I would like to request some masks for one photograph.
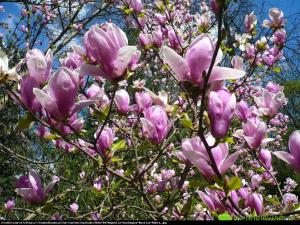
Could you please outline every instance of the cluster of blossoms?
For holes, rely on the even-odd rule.
[[[171,214],[171,218],[182,219],[185,215],[183,208],[197,192],[197,200],[205,205],[196,204],[193,209],[195,219],[213,219],[216,214],[228,213],[233,216],[247,215],[274,215],[284,210],[291,210],[298,202],[298,197],[292,193],[297,184],[291,179],[286,181],[286,186],[281,188],[276,179],[276,172],[272,165],[272,155],[277,156],[300,173],[300,131],[294,131],[289,138],[289,153],[277,150],[287,130],[288,117],[278,111],[287,103],[282,86],[269,82],[265,85],[262,81],[263,75],[259,74],[251,76],[258,66],[264,75],[281,59],[286,33],[284,29],[285,20],[281,11],[274,8],[269,11],[269,20],[264,21],[264,26],[273,31],[271,37],[261,37],[254,42],[258,22],[253,12],[245,17],[245,34],[236,35],[234,45],[239,48],[239,53],[230,59],[231,64],[224,65],[224,54],[220,47],[222,40],[216,39],[210,31],[214,20],[221,20],[223,5],[214,0],[210,0],[210,8],[204,0],[201,4],[201,12],[193,15],[188,11],[191,1],[177,1],[169,5],[158,1],[146,7],[139,0],[125,0],[118,7],[125,12],[126,22],[133,24],[140,30],[138,46],[129,45],[127,37],[123,30],[111,22],[93,25],[83,36],[83,47],[73,45],[73,51],[67,53],[65,58],[61,59],[59,68],[52,72],[53,56],[50,49],[46,54],[37,49],[28,50],[24,62],[27,67],[27,74],[14,76],[19,82],[18,93],[11,93],[11,97],[33,115],[40,124],[35,126],[35,133],[42,138],[55,137],[54,146],[67,152],[80,150],[94,160],[101,159],[101,164],[108,174],[104,180],[98,175],[93,178],[93,187],[99,192],[112,182],[112,176],[120,177],[132,183],[139,181],[143,188],[143,193],[153,197],[155,202],[163,205],[160,214]],[[32,204],[42,203],[59,179],[55,176],[52,182],[44,188],[37,173],[32,170],[29,175],[20,177],[17,183],[17,192],[28,202]],[[115,150],[120,143],[126,143],[126,150],[135,150],[137,167],[133,173],[130,165],[114,163]],[[93,117],[104,117],[93,127],[93,137],[86,138],[81,136],[88,116]],[[266,198],[264,183],[279,187],[280,202],[277,206],[270,203],[275,197]],[[174,194],[178,191],[182,193],[182,197],[173,208],[168,208],[163,199],[166,192]],[[207,185],[200,190],[191,184],[190,180],[200,177]],[[0,61],[0,73],[11,74],[6,63],[7,57]],[[80,210],[79,204],[74,202],[68,207],[72,214],[78,214]],[[172,74],[167,78],[174,83],[169,85],[166,78],[153,77],[154,69],[163,75]],[[10,201],[6,203],[6,211],[12,211],[14,204]],[[147,149],[147,155],[137,156],[142,148]],[[141,74],[149,79],[137,80],[135,74]],[[174,169],[168,167],[166,162],[176,162]],[[98,212],[93,212],[92,219],[100,219]],[[60,214],[55,214],[52,219],[61,219]],[[85,173],[80,173],[81,179],[85,179]],[[153,159],[149,160],[153,154],[158,154]],[[157,89],[154,84],[161,84]],[[147,27],[146,21],[152,25]],[[111,164],[117,168],[111,169]]]

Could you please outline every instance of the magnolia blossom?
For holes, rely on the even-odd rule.
[[[271,152],[267,149],[261,149],[259,153],[259,158],[265,165],[268,169],[271,169],[272,167],[271,160],[272,162],[272,157]]]
[[[143,5],[142,0],[126,0],[126,2],[129,6],[131,8],[137,13],[141,12],[143,8]]]
[[[248,104],[243,100],[241,100],[241,101],[237,103],[236,108],[236,114],[239,119],[245,122],[248,121],[246,120],[252,116],[252,113],[249,107],[248,108]]]
[[[190,139],[184,139],[182,143],[182,152],[185,158],[196,166],[205,177],[209,179],[216,175],[215,174],[211,166],[211,161],[206,149],[203,143],[199,137],[194,137]],[[212,149],[212,154],[215,162],[220,174],[225,174],[226,171],[234,164],[238,157],[241,153],[241,151],[238,151],[228,156],[228,143],[221,143]],[[209,145],[211,146],[215,144],[215,140],[210,134],[206,138]]]
[[[270,48],[265,51],[262,55],[262,59],[264,63],[268,66],[272,66],[273,65],[281,58],[282,54],[282,53],[276,46],[271,48]]]
[[[234,69],[243,70],[243,58],[242,58],[239,56],[234,56],[231,61],[231,63]]]
[[[35,88],[39,88],[40,86],[34,78],[30,76],[23,76],[21,80],[20,81],[20,94],[19,94],[21,102],[33,112],[35,112],[35,113],[39,111],[41,107],[41,105],[40,103],[33,92],[34,87]]]
[[[168,26],[168,31],[167,35],[169,40],[169,44],[171,48],[175,49],[179,47],[183,42],[183,40],[181,36],[178,32],[178,31],[175,32],[173,28],[169,27]]]
[[[286,39],[286,31],[283,29],[278,29],[280,30],[276,30],[276,31],[273,35],[273,40],[275,44],[279,45],[283,45],[285,43]]]
[[[213,41],[209,35],[205,34],[202,34],[194,40],[190,45],[186,53],[184,59],[179,55],[172,49],[166,46],[162,47],[162,55],[164,62],[168,64],[174,72],[177,78],[181,81],[188,81],[196,85],[203,86],[203,72],[207,72],[211,62],[213,55],[215,47]],[[217,66],[217,64],[221,62],[222,56],[221,50],[219,50],[212,72],[209,79],[208,84],[217,81],[222,81],[228,79],[237,79],[243,77],[245,74],[245,72],[237,69],[228,68]]]
[[[284,25],[286,21],[285,21],[283,12],[277,8],[271,8],[269,11],[269,16],[270,20],[264,20],[263,23],[264,26],[267,27],[277,28],[282,26]]]
[[[257,19],[254,13],[255,12],[251,12],[248,16],[247,14],[245,18],[244,24],[246,28],[247,32],[252,32],[255,28],[255,27],[257,24]]]
[[[251,208],[255,210],[257,215],[261,215],[263,213],[264,209],[263,202],[263,198],[261,194],[253,193],[251,194],[249,194],[246,199],[245,204],[245,205],[250,207]]]
[[[293,206],[297,204],[298,204],[298,196],[294,195],[296,194],[287,193],[283,195],[283,200],[284,204],[286,204],[288,206]]]
[[[128,46],[128,41],[126,36],[124,32],[118,27],[115,24],[109,23],[102,26],[96,25],[92,26],[89,30],[84,36],[83,43],[87,56],[93,64],[93,62],[99,63],[100,67],[95,65],[87,64],[83,64],[80,69],[80,73],[85,74],[97,76],[102,76],[107,79],[111,81],[121,80],[126,75],[126,71],[129,65],[134,59],[135,63],[139,58],[141,53],[136,48],[136,46]]]
[[[130,103],[130,99],[129,95],[127,91],[123,89],[119,90],[118,90],[115,95],[115,99],[114,99],[116,104],[117,110],[121,113],[126,114],[127,112],[131,110]]]
[[[201,199],[211,211],[214,211],[219,210],[221,213],[225,211],[225,207],[223,203],[218,194],[211,191],[207,191],[207,195],[205,192],[201,191],[198,192],[200,193],[198,193]]]
[[[152,38],[150,34],[146,34],[140,33],[139,36],[139,41],[141,45],[141,46],[146,47],[150,45],[151,45],[152,41]]]
[[[104,127],[99,137],[99,133],[101,129],[101,127],[100,126],[95,135],[96,139],[98,136],[97,143],[97,149],[104,155],[106,155],[106,151],[112,146],[115,136],[115,135],[112,129],[108,127]]]
[[[97,191],[101,191],[102,187],[102,183],[103,183],[101,178],[96,179],[98,180],[94,180],[93,185],[93,186]]]
[[[75,214],[76,214],[79,208],[79,205],[76,203],[72,203],[70,206],[70,211]]]
[[[32,49],[34,50],[29,50],[26,54],[25,61],[29,72],[29,76],[35,79],[38,84],[40,85],[46,82],[48,78],[51,73],[52,68],[53,54],[51,50],[47,50],[46,57],[41,51],[37,49]]]
[[[296,131],[295,131],[290,135],[288,144],[290,152],[290,153],[283,151],[279,151],[273,152],[273,154],[290,165],[296,170],[299,172],[300,172],[300,131],[298,130]]]
[[[158,144],[164,139],[166,138],[171,128],[171,124],[168,119],[168,117],[166,113],[162,107],[160,106],[155,105],[150,107],[144,111],[144,118],[141,118],[142,128],[143,132],[153,143]]]
[[[257,149],[262,143],[265,138],[267,131],[267,125],[263,122],[259,120],[260,119],[253,117],[255,118],[249,118],[246,123],[243,123],[243,136],[246,142],[251,149]]]
[[[45,109],[49,113],[57,120],[61,120],[72,115],[76,112],[91,104],[95,103],[99,98],[93,98],[85,100],[81,100],[76,103],[74,103],[79,87],[79,78],[78,74],[72,71],[65,67],[60,67],[56,72],[52,74],[49,80],[47,87],[42,90],[33,87],[33,92],[40,103]]]
[[[163,42],[163,35],[161,31],[161,29],[157,29],[153,31],[152,34],[152,40],[154,44],[158,47],[161,47]]]
[[[150,95],[146,92],[136,92],[135,94],[135,98],[137,105],[137,110],[140,112],[142,112],[152,106],[152,99]]]
[[[39,176],[35,171],[31,170],[28,176],[21,176],[18,180],[16,184],[17,190],[16,188],[16,192],[20,195],[28,202],[32,204],[37,204],[42,202],[45,200],[48,193],[53,190],[55,184],[59,181],[59,177],[53,177],[53,180],[44,188],[42,185],[41,180]]]
[[[72,70],[74,70],[80,67],[84,62],[83,58],[84,50],[82,49],[78,46],[73,46],[74,51],[72,52],[68,52],[66,57],[61,60],[61,65],[66,67]]]
[[[274,93],[275,94],[279,93],[277,92],[283,91],[283,87],[270,81],[269,81],[266,86],[265,88],[270,92]]]
[[[12,199],[13,200],[8,200],[7,203],[4,204],[5,208],[7,212],[12,212],[15,205],[15,201]]]
[[[225,137],[228,131],[230,123],[234,115],[235,110],[236,106],[236,99],[234,94],[230,94],[230,93],[227,89],[223,88],[215,92],[216,91],[211,91],[209,96],[208,105],[208,113],[211,123],[211,132],[213,136],[217,138],[221,138]]]
[[[266,89],[262,89],[262,95],[260,98],[256,97],[254,97],[254,99],[261,112],[265,115],[272,117],[277,114],[279,110],[283,105],[287,103],[287,99],[285,97],[283,92],[281,91],[274,93],[271,92]]]
[[[7,80],[11,80],[16,81],[18,79],[18,75],[16,71],[16,67],[11,69],[9,69],[8,64],[8,58],[6,54],[1,50],[0,51],[0,85],[3,79],[3,81]]]

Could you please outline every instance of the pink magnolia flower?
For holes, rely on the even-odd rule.
[[[269,16],[270,20],[265,20],[263,21],[263,25],[266,27],[270,27],[275,28],[280,27],[284,25],[286,21],[285,21],[283,12],[280,9],[276,8],[271,8],[269,11]]]
[[[44,188],[43,188],[40,177],[39,176],[36,172],[31,170],[28,176],[21,176],[18,180],[16,184],[17,190],[16,188],[16,192],[22,196],[26,201],[32,204],[37,204],[42,202],[45,200],[48,193],[53,190],[55,184],[59,181],[59,177],[53,177],[53,180]]]
[[[141,118],[142,128],[143,132],[153,143],[158,144],[164,139],[166,138],[171,128],[171,125],[169,120],[167,114],[161,106],[159,106],[155,105],[150,107],[144,111],[144,118]]]
[[[7,203],[4,204],[6,211],[10,213],[13,211],[15,205],[15,201],[12,199],[13,200],[8,200]]]
[[[243,136],[246,142],[251,149],[255,149],[259,148],[265,138],[265,137],[267,133],[267,125],[263,122],[261,121],[257,118],[248,118],[247,122],[245,123],[243,123]]]
[[[249,31],[249,33],[252,32],[255,28],[255,27],[257,24],[257,19],[254,13],[255,12],[252,12],[248,15],[246,15],[244,23],[245,26],[248,33]]]
[[[88,98],[98,98],[98,100],[94,103],[97,103],[95,104],[101,108],[99,109],[104,109],[109,103],[110,101],[107,95],[104,93],[104,89],[99,87],[97,84],[92,84],[87,90],[87,94]]]
[[[34,50],[29,50],[26,54],[25,60],[29,72],[29,76],[35,79],[38,84],[40,85],[46,82],[51,72],[52,68],[53,54],[51,50],[48,51],[45,56],[41,51],[37,49],[32,49]]]
[[[278,93],[273,93],[267,90],[268,89],[263,89],[262,91],[262,95],[260,98],[256,97],[254,97],[255,102],[259,109],[264,115],[272,117],[277,114],[279,110],[283,105],[287,103],[287,99],[285,97],[283,92],[282,91],[276,92]]]
[[[190,139],[184,139],[182,143],[182,152],[186,159],[195,165],[204,176],[208,179],[212,178],[215,174],[211,166],[211,161],[204,145],[200,138],[201,137],[194,137]],[[219,171],[222,175],[234,164],[238,157],[241,153],[241,151],[238,151],[228,156],[228,143],[222,143],[212,149],[212,154],[217,167]],[[209,134],[206,138],[209,145],[211,146],[215,143],[215,139]]]
[[[231,61],[231,63],[234,69],[243,70],[243,58],[242,58],[238,56],[234,56]]]
[[[157,29],[153,31],[152,34],[152,40],[154,44],[158,47],[161,47],[164,39],[163,36],[162,31],[161,33],[161,29]]]
[[[169,40],[169,44],[171,48],[175,49],[179,47],[183,42],[184,41],[180,33],[176,30],[176,33],[172,27],[167,27],[167,36]]]
[[[272,156],[270,151],[267,149],[261,149],[259,153],[259,159],[265,164],[268,169],[271,169],[272,167],[272,163],[271,165],[272,160]]]
[[[115,95],[115,99],[114,99],[117,109],[120,113],[126,114],[127,113],[131,110],[130,103],[130,99],[129,95],[127,91],[123,89],[119,90],[118,90]]]
[[[290,153],[283,151],[279,151],[273,152],[273,154],[290,165],[296,170],[299,172],[300,172],[300,131],[298,130],[299,131],[295,131],[290,135],[288,144],[289,146]]]
[[[97,191],[101,191],[102,187],[102,183],[103,183],[101,179],[102,178],[99,178],[93,182],[93,186]]]
[[[24,105],[34,112],[35,113],[39,111],[41,107],[41,105],[40,103],[34,94],[33,91],[34,88],[39,88],[40,86],[34,78],[30,76],[23,76],[21,80],[20,81],[20,99]]]
[[[136,46],[128,46],[128,41],[126,36],[124,32],[118,27],[115,24],[109,23],[101,27],[99,25],[95,25],[90,28],[88,32],[84,35],[83,42],[87,57],[90,59],[91,63],[97,62],[101,67],[95,65],[87,64],[82,65],[80,72],[83,74],[87,74],[97,76],[102,76],[107,79],[111,81],[121,80],[126,75],[126,71],[128,67],[132,60],[137,61],[139,58],[141,53],[136,48]]]
[[[277,92],[283,91],[283,87],[270,81],[269,81],[266,86],[265,88],[270,92],[274,93],[275,94],[279,93]]]
[[[150,95],[146,92],[136,92],[135,94],[135,98],[137,105],[137,110],[140,112],[142,112],[152,106],[152,99]]]
[[[219,210],[220,212],[221,213],[225,211],[225,207],[223,203],[217,193],[211,192],[207,192],[207,195],[205,192],[199,191],[199,193],[198,193],[201,199],[211,211],[214,211]]]
[[[75,214],[76,214],[79,208],[79,205],[76,203],[72,203],[70,206],[70,211]]]
[[[206,34],[202,34],[193,41],[190,45],[186,53],[184,59],[179,55],[172,49],[166,46],[162,47],[162,54],[164,62],[168,64],[174,72],[177,77],[180,81],[188,81],[196,85],[203,86],[203,72],[207,72],[211,62],[215,47],[215,45],[212,40],[210,36]],[[216,81],[222,81],[228,79],[237,79],[242,77],[246,74],[244,71],[228,68],[217,66],[220,62],[222,58],[222,53],[220,49],[217,58],[208,82],[209,83]]]
[[[78,91],[79,85],[79,78],[78,74],[72,71],[65,67],[60,67],[57,71],[50,76],[48,84],[46,90],[46,92],[37,88],[33,88],[33,92],[40,103],[45,109],[49,113],[57,120],[62,120],[67,117],[72,116],[75,112],[79,111],[85,107],[94,103],[99,99],[97,98],[93,98],[77,101],[79,102],[74,103]]]
[[[141,45],[141,46],[146,47],[150,45],[151,45],[152,41],[152,38],[150,34],[146,34],[140,33],[138,39],[139,37],[139,41]]]
[[[287,193],[283,195],[283,200],[284,204],[290,207],[290,206],[294,206],[294,205],[298,204],[298,196],[294,195],[296,194]]]
[[[75,51],[71,52],[68,52],[66,57],[61,60],[61,65],[66,67],[72,70],[74,70],[80,67],[84,62],[82,55],[79,54]]]
[[[126,0],[126,1],[130,8],[132,8],[136,13],[140,13],[142,11],[143,7],[143,5],[142,0]]]
[[[276,31],[273,35],[273,40],[275,44],[279,45],[283,45],[285,43],[286,39],[286,31],[284,29],[280,29]]]
[[[263,198],[261,194],[253,193],[249,195],[248,195],[245,202],[245,205],[250,207],[251,208],[255,210],[257,215],[261,215],[263,213],[264,209],[263,202]]]
[[[282,51],[280,51],[276,46],[271,48],[270,48],[263,53],[262,55],[262,59],[264,63],[268,66],[272,66],[273,65],[280,59],[282,55]]]
[[[213,136],[217,138],[221,138],[225,137],[228,131],[230,123],[234,115],[235,110],[236,106],[236,99],[235,95],[230,93],[227,89],[224,88],[217,91],[211,91],[209,95],[208,106],[208,114],[210,119],[211,125],[211,132]]]
[[[155,14],[155,18],[159,24],[160,25],[162,26],[165,25],[165,24],[167,20],[166,16],[165,15],[157,14],[159,13]]]
[[[243,100],[241,100],[241,101],[237,103],[236,108],[236,114],[239,119],[245,122],[248,121],[246,120],[252,116],[252,113],[249,107],[248,108],[248,104]]]
[[[115,136],[115,135],[112,129],[108,127],[105,127],[102,131],[100,135],[97,140],[97,149],[104,155],[106,155],[108,149],[112,146]],[[97,137],[100,131],[101,127],[101,125],[94,136]]]

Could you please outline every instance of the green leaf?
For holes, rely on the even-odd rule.
[[[102,111],[97,111],[96,116],[97,114],[98,119],[100,122],[104,122],[104,121],[106,118],[108,114],[109,108],[109,106],[105,107]]]
[[[129,15],[133,13],[135,11],[133,9],[127,8],[129,9],[125,9],[124,12],[125,14]]]
[[[112,159],[111,157],[111,162],[115,162],[122,161],[122,159],[120,158],[113,157]]]
[[[235,177],[234,177],[230,179],[227,185],[228,185],[229,192],[230,191],[237,190],[241,188],[242,187],[242,183],[240,179],[241,178]]]
[[[224,189],[220,187],[215,185],[210,185],[208,188],[212,190],[224,191],[222,190]]]
[[[182,117],[181,122],[185,128],[192,129],[193,124],[192,123],[192,122],[186,113],[183,114],[183,119]]]
[[[274,67],[272,70],[276,73],[280,73],[281,72],[281,68],[279,67]]]
[[[126,141],[125,140],[122,140],[118,141],[119,142],[113,144],[111,148],[113,152],[114,151],[124,149],[126,148]]]
[[[218,215],[218,220],[223,221],[228,221],[232,220],[232,218],[228,213],[225,213]]]
[[[30,128],[33,124],[34,119],[32,115],[29,113],[27,113],[24,117],[20,119],[17,125],[17,129],[22,130]]]
[[[230,137],[227,138],[223,141],[226,142],[230,144],[234,144],[235,142],[233,138],[232,137],[228,138]]]
[[[51,134],[48,135],[43,137],[44,139],[52,141],[50,140],[57,140],[62,139],[59,135]]]

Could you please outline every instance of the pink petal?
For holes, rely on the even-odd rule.
[[[246,73],[243,71],[235,69],[224,67],[214,66],[211,74],[209,79],[209,83],[211,83],[215,81],[217,81],[229,79],[237,79],[243,77]]]
[[[103,75],[103,71],[98,67],[95,65],[86,64],[82,64],[79,68],[74,71],[77,71],[79,74],[84,75],[97,76],[101,76]]]
[[[120,49],[119,49],[117,57],[115,62],[114,63],[114,73],[118,75],[119,76],[123,75],[123,74],[127,68],[130,63],[132,59],[132,58],[136,52],[137,51],[136,46],[125,46]]]
[[[170,67],[174,72],[177,77],[180,81],[186,80],[189,73],[189,69],[187,64],[186,63],[184,58],[183,58],[179,55],[172,49],[166,46],[164,46],[161,53],[163,57],[163,61],[170,66]]]
[[[284,161],[288,164],[292,166],[294,166],[296,163],[295,159],[290,153],[283,151],[277,151],[272,153],[279,158]]]
[[[240,151],[238,151],[232,154],[228,157],[225,160],[222,164],[222,165],[220,169],[220,173],[223,174],[225,173],[227,169],[233,165],[239,156],[242,152]]]

